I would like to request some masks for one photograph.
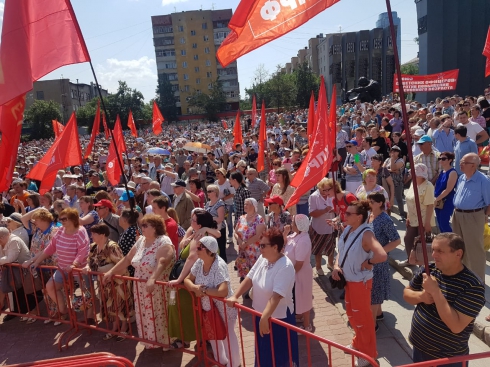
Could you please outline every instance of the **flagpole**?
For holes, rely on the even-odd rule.
[[[419,233],[422,245],[425,269],[427,275],[430,275],[425,237],[425,229],[422,220],[420,201],[414,166],[413,153],[411,147],[412,140],[407,119],[407,113],[405,97],[404,93],[400,63],[398,55],[398,49],[396,40],[396,36],[390,0],[386,0],[386,4],[390,27],[395,63],[396,71],[399,87],[399,92],[403,122],[405,127],[408,150],[408,155],[410,163],[410,168],[412,179],[412,184],[415,198],[416,210],[418,221]]]

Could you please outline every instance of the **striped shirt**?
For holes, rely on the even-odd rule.
[[[438,160],[440,153],[433,150],[431,150],[431,152],[427,155],[426,156],[423,152],[418,155],[414,157],[414,164],[421,163],[425,164],[427,166],[428,170],[428,180],[430,181],[439,174],[440,170],[440,166]]]
[[[264,199],[265,194],[270,190],[270,188],[265,182],[260,179],[257,178],[252,181],[248,181],[247,187],[250,192],[252,198],[256,199],[258,202],[262,202]]]
[[[413,346],[436,359],[463,355],[469,353],[468,341],[473,329],[474,320],[485,304],[485,290],[484,286],[477,276],[465,266],[463,270],[454,276],[445,276],[439,269],[435,268],[435,264],[430,264],[431,275],[435,277],[444,296],[450,306],[457,311],[474,319],[458,334],[453,333],[442,320],[439,315],[435,304],[420,303],[416,306],[413,317],[409,339]],[[422,291],[424,267],[421,267],[410,283],[410,287],[416,291]]]
[[[71,235],[65,234],[65,229],[61,228],[54,236],[50,244],[45,248],[44,253],[50,255],[57,254],[58,258],[58,265],[61,269],[65,269],[71,266],[75,261],[79,268],[84,267],[87,263],[90,241],[86,229],[82,226],[80,226],[77,232]]]

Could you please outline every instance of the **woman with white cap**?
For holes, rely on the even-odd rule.
[[[223,340],[208,340],[212,347],[215,360],[220,364],[232,367],[236,367],[240,365],[239,345],[237,337],[234,330],[237,319],[237,311],[235,307],[225,306],[224,301],[209,298],[209,296],[214,297],[223,297],[227,298],[233,296],[227,264],[221,257],[217,256],[218,248],[218,242],[214,237],[208,236],[204,236],[198,242],[198,259],[192,267],[190,272],[184,281],[186,288],[200,298],[203,311],[210,311],[213,303],[218,310],[220,315],[224,322],[227,329],[227,337]]]
[[[434,192],[434,186],[428,179],[428,169],[426,165],[421,163],[417,163],[414,168],[415,168],[416,179],[421,210],[423,225],[426,233],[431,233],[433,225],[435,227],[434,208],[435,199]],[[412,184],[405,194],[407,209],[406,233],[404,239],[405,248],[407,255],[407,261],[398,262],[400,266],[409,266],[408,258],[414,245],[415,237],[419,235],[419,224],[416,209],[415,195],[412,182]]]
[[[285,226],[283,233],[286,243],[284,254],[290,259],[294,266],[295,272],[295,285],[294,290],[296,315],[301,316],[303,323],[301,328],[311,332],[313,327],[310,324],[310,311],[313,307],[312,301],[313,271],[310,263],[311,251],[311,241],[309,235],[309,218],[303,214],[298,214],[294,216],[291,226]],[[292,229],[293,233],[289,234]]]

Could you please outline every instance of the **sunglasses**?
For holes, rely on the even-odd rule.
[[[438,160],[441,161],[445,161],[449,159],[446,157],[439,157]]]
[[[64,218],[59,218],[59,221],[61,222],[65,222],[69,219],[66,217],[62,217]]]

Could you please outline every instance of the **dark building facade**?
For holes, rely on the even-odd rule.
[[[420,102],[425,103],[442,95],[457,94],[461,96],[482,94],[484,89],[490,82],[490,78],[484,78],[485,58],[482,54],[490,21],[490,0],[415,0],[417,11],[419,43],[419,71],[421,75],[432,74],[454,69],[459,69],[459,76],[457,89],[449,92],[439,92],[417,93],[417,98]]]

